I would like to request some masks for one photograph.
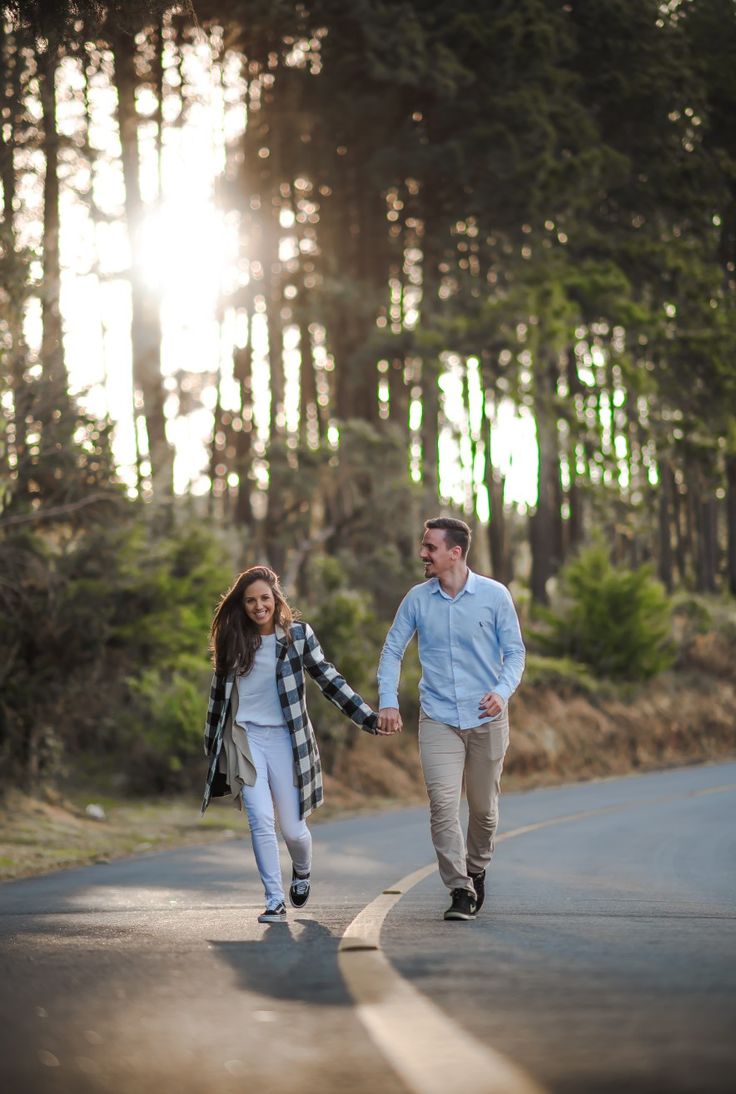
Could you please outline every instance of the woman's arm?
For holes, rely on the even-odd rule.
[[[358,726],[373,734],[377,734],[377,715],[358,693],[353,690],[332,663],[328,662],[312,629],[308,624],[304,624],[305,632],[304,665],[307,671],[317,684],[325,696]]]

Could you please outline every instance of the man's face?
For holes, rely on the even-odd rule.
[[[459,547],[450,547],[446,542],[444,529],[425,529],[420,549],[420,559],[424,565],[425,577],[440,577],[445,573],[452,569],[461,553]]]

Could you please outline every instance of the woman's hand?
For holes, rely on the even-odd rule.
[[[378,735],[392,735],[402,731],[403,725],[399,709],[389,707],[380,709],[378,716]]]

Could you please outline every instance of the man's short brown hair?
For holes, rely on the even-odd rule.
[[[438,529],[444,532],[446,544],[450,547],[460,546],[463,559],[467,556],[471,540],[471,529],[463,520],[449,517],[438,517],[426,520],[424,525],[425,529]]]

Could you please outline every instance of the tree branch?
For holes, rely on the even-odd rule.
[[[108,501],[117,500],[116,496],[106,493],[96,493],[75,502],[39,509],[31,513],[8,517],[0,520],[0,529],[36,521],[58,519],[99,501]]]

